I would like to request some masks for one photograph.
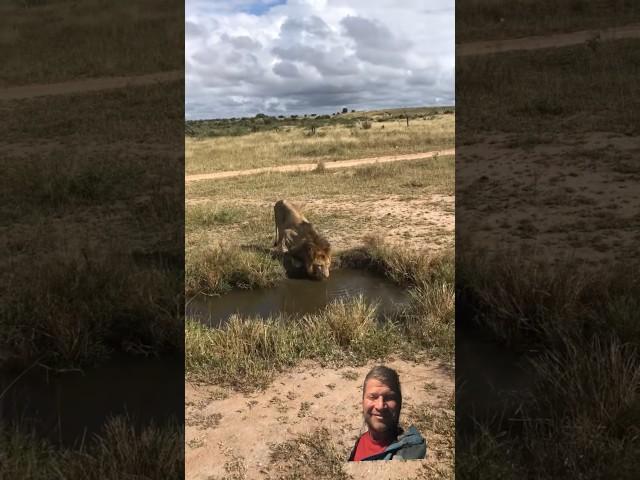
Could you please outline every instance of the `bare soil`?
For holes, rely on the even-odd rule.
[[[448,149],[446,150],[400,155],[363,158],[359,159],[329,162],[324,163],[324,167],[327,169],[346,168],[378,163],[388,163],[401,161],[416,160],[430,158],[437,156],[446,156],[455,154],[455,149]],[[318,163],[309,163],[305,164],[301,164],[259,168],[192,175],[185,176],[185,183],[202,180],[211,180],[235,177],[246,175],[252,175],[269,172],[284,172],[311,171],[318,167]]]
[[[84,79],[58,83],[46,84],[39,84],[8,88],[0,90],[0,101],[21,100],[45,96],[79,94],[128,87],[136,87],[179,80],[184,77],[184,72],[180,70],[143,75],[133,76],[109,77]]]
[[[570,46],[592,41],[605,41],[632,38],[640,38],[640,23],[621,27],[615,27],[602,30],[588,30],[569,33],[525,37],[514,39],[471,42],[456,45],[456,56],[463,56],[480,55],[522,50],[531,50],[549,48],[556,48]]]
[[[362,245],[365,237],[372,236],[384,238],[386,243],[413,250],[440,251],[454,246],[455,215],[455,196],[449,195],[432,194],[413,198],[394,195],[383,198],[368,196],[355,197],[346,195],[342,198],[318,199],[310,199],[297,202],[303,212],[313,211],[319,219],[329,215],[339,215],[328,227],[323,227],[323,234],[330,238],[334,251],[346,250]],[[221,238],[227,238],[237,232],[238,225],[216,225],[209,228],[207,235],[211,242]],[[273,207],[272,202],[248,199],[235,199],[234,203],[239,205],[256,206],[270,212]],[[211,203],[209,198],[194,198],[186,201],[187,205]]]
[[[270,445],[297,439],[300,434],[308,434],[319,428],[326,428],[329,433],[324,441],[330,443],[339,454],[339,463],[345,462],[357,437],[364,431],[361,410],[362,380],[374,363],[355,368],[324,368],[310,362],[280,375],[266,390],[249,394],[227,391],[215,386],[185,385],[186,448],[185,452],[187,479],[229,478],[231,470],[238,472],[233,478],[261,479],[276,478],[288,471],[288,464],[272,460]],[[401,423],[413,423],[414,409],[426,407],[431,415],[442,418],[453,416],[450,400],[454,391],[454,376],[450,369],[436,362],[414,363],[396,360],[386,364],[399,371],[402,384],[404,404]],[[427,460],[406,462],[376,462],[376,466],[363,464],[343,464],[343,470],[354,478],[371,478],[370,473],[375,470],[376,478],[385,479],[427,478],[427,472],[451,469],[453,430],[446,433],[435,427],[433,431],[423,426],[421,432],[428,442]]]
[[[503,134],[485,137],[483,142],[462,147],[457,153],[457,174],[456,184],[458,199],[455,214],[470,235],[464,242],[479,248],[519,246],[523,254],[561,260],[580,259],[595,267],[616,260],[624,261],[638,258],[637,244],[640,239],[640,199],[631,186],[640,180],[640,168],[635,160],[640,152],[640,138],[605,132],[592,132],[583,134],[566,134],[529,146],[512,144],[519,138]]]

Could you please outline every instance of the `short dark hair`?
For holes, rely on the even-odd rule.
[[[365,392],[367,381],[371,379],[375,379],[392,389],[398,396],[398,411],[400,411],[402,406],[402,396],[399,377],[398,373],[394,369],[381,365],[373,367],[365,377],[363,385],[363,399]]]

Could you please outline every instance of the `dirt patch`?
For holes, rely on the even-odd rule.
[[[453,246],[455,223],[455,197],[435,194],[427,198],[406,198],[395,196],[383,199],[364,199],[360,201],[352,199],[347,202],[339,202],[323,200],[314,200],[306,203],[316,211],[338,212],[355,219],[351,224],[351,231],[340,229],[331,229],[327,231],[337,250],[349,249],[361,244],[366,236],[374,235],[384,238],[389,244],[400,245],[412,249],[438,250]]]
[[[458,158],[457,190],[459,197],[456,214],[470,236],[471,243],[476,246],[501,247],[517,246],[529,255],[537,255],[558,259],[579,258],[594,266],[615,260],[638,258],[636,246],[640,238],[640,200],[629,184],[633,180],[640,181],[640,169],[634,160],[640,152],[640,138],[604,132],[586,134],[565,134],[530,145],[515,145],[515,139],[507,135],[488,136],[484,142],[460,148]]]
[[[79,94],[128,87],[135,87],[179,80],[184,78],[184,71],[170,71],[144,75],[132,76],[110,77],[86,79],[57,83],[29,85],[17,87],[13,87],[0,90],[0,101],[29,99],[44,96]]]
[[[600,30],[591,30],[560,34],[526,37],[508,40],[484,41],[465,43],[456,45],[456,56],[465,56],[480,55],[522,50],[530,50],[565,47],[585,43],[633,38],[640,38],[640,23],[631,25]]]
[[[214,180],[248,175],[252,175],[269,172],[286,172],[311,171],[318,167],[317,163],[289,165],[230,171],[185,176],[185,183],[204,180]],[[363,158],[359,159],[330,162],[324,164],[326,169],[346,168],[370,164],[383,163],[424,159],[439,156],[455,155],[455,149],[400,155]]]
[[[334,217],[327,228],[323,226],[322,231],[330,240],[334,251],[346,250],[362,245],[364,238],[372,235],[384,238],[387,243],[414,250],[422,250],[437,251],[453,247],[455,224],[455,196],[449,195],[432,194],[428,196],[413,198],[393,195],[383,199],[366,197],[355,198],[348,196],[326,199],[317,199],[298,202],[303,212],[313,212],[313,216],[320,219],[329,216]],[[211,239],[224,238],[239,228],[235,225],[211,227],[207,234]],[[234,203],[238,205],[261,208],[271,213],[273,206],[271,202],[249,199],[235,199]],[[208,198],[194,198],[187,201],[187,205],[198,205],[212,203]],[[264,240],[270,245],[272,238]]]
[[[238,472],[234,478],[266,479],[289,468],[281,462],[274,463],[272,453],[275,446],[326,428],[326,442],[332,446],[340,459],[346,459],[354,442],[363,427],[360,406],[362,380],[373,364],[355,368],[330,369],[308,362],[280,376],[265,391],[249,394],[226,392],[215,386],[185,385],[186,418],[185,451],[187,479],[229,478],[230,469]],[[427,410],[431,416],[452,416],[451,401],[454,390],[453,373],[447,367],[436,362],[415,363],[400,361],[394,361],[387,364],[398,371],[402,382],[404,402],[402,418],[416,424],[418,409]],[[382,467],[384,474],[381,478],[394,479],[414,478],[430,469],[448,469],[452,465],[453,431],[445,433],[435,427],[432,431],[421,422],[421,432],[428,442],[428,456],[427,460]],[[350,465],[342,469],[355,478],[368,478],[372,467],[365,465]]]

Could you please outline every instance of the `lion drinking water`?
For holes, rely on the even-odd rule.
[[[275,250],[281,253],[286,253],[291,257],[303,262],[308,277],[317,279],[328,278],[331,261],[331,247],[328,241],[317,232],[315,228],[296,207],[286,200],[280,200],[274,204],[274,212],[276,231],[276,237],[274,243]]]

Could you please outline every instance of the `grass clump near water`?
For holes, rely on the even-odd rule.
[[[137,265],[130,256],[99,255],[96,251],[82,256],[57,255],[41,259],[38,274],[16,268],[0,288],[4,301],[0,310],[0,350],[4,353],[1,359],[5,366],[25,366],[35,361],[45,366],[70,368],[90,364],[106,357],[114,350],[137,354],[159,353],[165,351],[179,351],[183,348],[182,335],[181,295],[177,294],[181,277],[162,267]]]
[[[632,264],[616,266],[600,272],[567,260],[553,264],[543,261],[535,261],[513,255],[509,261],[503,258],[473,257],[460,259],[457,289],[466,308],[470,309],[476,321],[491,332],[496,339],[514,348],[523,349],[541,346],[560,345],[570,340],[581,341],[596,336],[604,338],[614,337],[623,342],[629,342],[640,345],[640,324],[637,320],[640,303],[640,266]]]
[[[381,359],[394,355],[413,357],[430,354],[451,362],[454,349],[454,324],[453,257],[449,255],[427,257],[417,254],[402,254],[391,248],[378,243],[370,245],[342,260],[347,264],[357,255],[360,266],[369,265],[384,266],[392,279],[405,281],[409,289],[410,301],[406,307],[392,316],[380,320],[376,313],[376,306],[366,303],[362,297],[330,304],[321,312],[297,318],[243,318],[234,316],[221,328],[210,328],[193,319],[187,318],[185,336],[185,365],[187,376],[194,380],[246,389],[258,388],[267,385],[275,373],[307,359],[335,365],[360,364],[372,359]]]
[[[236,246],[214,245],[209,247],[188,251],[186,257],[185,286],[185,292],[187,296],[192,296],[197,294],[218,295],[229,291],[234,288],[243,289],[262,288],[272,286],[285,277],[285,271],[277,261],[264,253],[242,248]]]
[[[638,305],[640,294],[636,265],[619,266],[602,271],[590,270],[574,263],[562,262],[555,265],[511,256],[509,261],[499,257],[459,260],[461,267],[457,288],[464,310],[497,340],[512,349],[537,352],[530,357],[532,385],[516,394],[520,406],[515,418],[479,423],[471,436],[463,441],[466,446],[457,457],[457,473],[464,478],[537,478],[634,479],[640,466],[640,371]],[[550,449],[549,444],[563,447]]]
[[[455,350],[455,293],[454,288],[455,264],[453,252],[446,252],[435,255],[401,249],[385,244],[380,238],[368,236],[363,247],[344,252],[340,258],[340,265],[353,268],[364,268],[383,275],[396,284],[407,287],[410,302],[399,318],[407,336],[424,348],[437,355],[452,358]]]
[[[135,428],[127,417],[117,416],[107,421],[100,433],[76,448],[69,448],[54,445],[32,433],[16,426],[10,427],[0,425],[0,478],[8,478],[40,480],[81,480],[158,479],[156,478],[179,479],[184,478],[184,432],[183,427],[168,423],[162,426],[150,425],[143,428]]]
[[[379,358],[401,351],[402,338],[400,330],[396,324],[389,322],[378,324],[376,318],[376,307],[368,304],[360,297],[352,301],[329,304],[322,312],[297,319],[281,317],[269,318],[242,318],[234,315],[222,328],[209,328],[195,320],[187,318],[185,334],[185,367],[187,376],[194,380],[234,387],[243,390],[267,386],[275,373],[306,359],[319,361],[324,364],[358,364],[370,359]]]

